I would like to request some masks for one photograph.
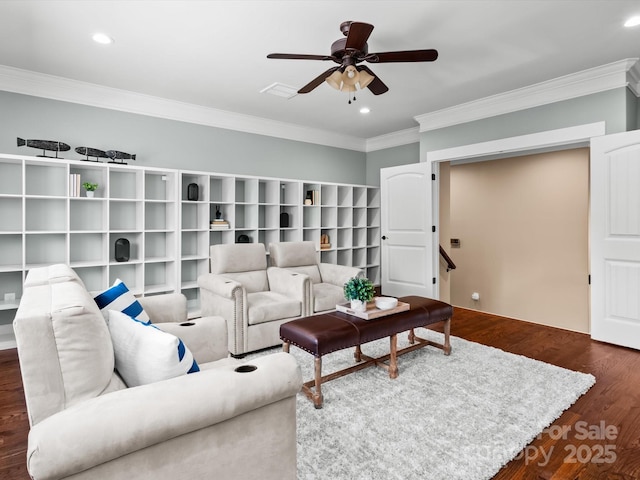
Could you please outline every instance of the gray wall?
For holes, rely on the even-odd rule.
[[[627,88],[616,89],[506,114],[422,133],[421,138],[422,146],[429,151],[517,136],[590,123],[606,121],[606,134],[616,133],[635,129],[635,121],[630,122]]]
[[[205,126],[30,96],[0,91],[0,152],[12,154],[35,155],[42,153],[31,148],[16,146],[16,137],[31,139],[58,140],[71,145],[71,150],[60,155],[65,158],[80,159],[74,148],[80,146],[94,147],[104,150],[112,149],[138,154],[134,165],[298,179],[344,183],[364,184],[366,173],[366,153]]]
[[[379,185],[379,174],[380,168],[420,162],[420,149],[430,151],[488,141],[601,121],[606,121],[606,134],[621,132],[640,128],[640,101],[627,87],[611,90],[515,112],[425,132],[420,135],[420,142],[413,144],[367,153],[366,179],[368,184]]]
[[[380,169],[386,167],[416,163],[420,161],[419,152],[420,154],[420,145],[417,141],[416,143],[399,146],[371,152],[367,153],[366,168],[366,184],[379,186],[380,182]]]

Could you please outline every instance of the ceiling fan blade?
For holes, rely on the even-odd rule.
[[[431,49],[423,50],[400,51],[392,52],[372,53],[368,55],[363,59],[371,63],[411,62],[419,62],[434,61],[438,58],[438,54],[437,50]]]
[[[272,59],[291,59],[312,60],[334,60],[334,58],[330,56],[324,55],[297,54],[296,54],[273,53],[267,55],[267,58]]]
[[[340,68],[340,66],[336,66],[329,69],[321,74],[306,85],[297,91],[300,94],[308,93],[310,92],[321,84],[327,77]]]
[[[389,89],[379,78],[374,72],[364,65],[361,65],[357,68],[360,70],[364,70],[375,78],[371,82],[367,87],[374,95],[379,95],[387,92]]]
[[[344,49],[354,49],[360,51],[362,51],[374,27],[373,25],[360,22],[351,22]]]

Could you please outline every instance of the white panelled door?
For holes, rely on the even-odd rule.
[[[433,248],[434,244],[432,228],[432,185],[430,163],[419,163],[381,169],[381,228],[382,232],[381,251],[381,288],[384,295],[398,296],[413,295],[435,298]]]
[[[591,268],[591,335],[593,339],[633,348],[640,349],[640,130],[593,138],[591,142],[591,206],[590,229]]]

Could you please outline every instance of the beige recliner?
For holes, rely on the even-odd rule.
[[[34,480],[81,479],[150,479],[203,478],[239,479],[243,478],[296,479],[296,395],[302,383],[299,369],[292,355],[277,353],[251,360],[256,369],[245,373],[236,369],[253,370],[237,360],[228,358],[225,321],[217,316],[186,321],[186,301],[181,294],[144,298],[141,302],[154,323],[166,331],[177,333],[199,364],[200,372],[129,388],[115,370],[114,348],[105,318],[75,272],[66,265],[30,269],[27,276],[20,305],[13,322],[30,425],[26,467]]]
[[[271,267],[267,268],[266,251],[263,243],[214,244],[210,248],[211,273],[202,275],[197,279],[200,289],[202,314],[222,316],[227,322],[229,352],[235,356],[241,356],[249,352],[281,344],[279,328],[282,323],[303,316],[305,312],[305,303],[309,295],[309,279],[305,276],[283,269]]]
[[[327,263],[318,262],[318,256],[315,249],[315,243],[311,241],[287,242],[271,243],[269,247],[271,265],[283,268],[308,276],[311,282],[310,294],[307,309],[307,316],[335,309],[336,304],[345,302],[343,290],[344,283],[350,278],[364,275],[363,271],[359,268]]]

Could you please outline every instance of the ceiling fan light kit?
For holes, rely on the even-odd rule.
[[[325,81],[336,90],[354,92],[358,89],[368,88],[374,95],[379,95],[388,91],[388,87],[367,67],[363,65],[358,66],[360,62],[379,63],[420,62],[435,61],[438,57],[438,52],[432,49],[373,53],[368,53],[367,41],[374,27],[370,24],[359,22],[346,21],[340,25],[340,29],[346,38],[342,38],[334,42],[331,47],[331,55],[291,54],[273,53],[266,56],[271,59],[287,59],[332,61],[340,65],[328,69],[299,90],[298,93],[309,93]]]

